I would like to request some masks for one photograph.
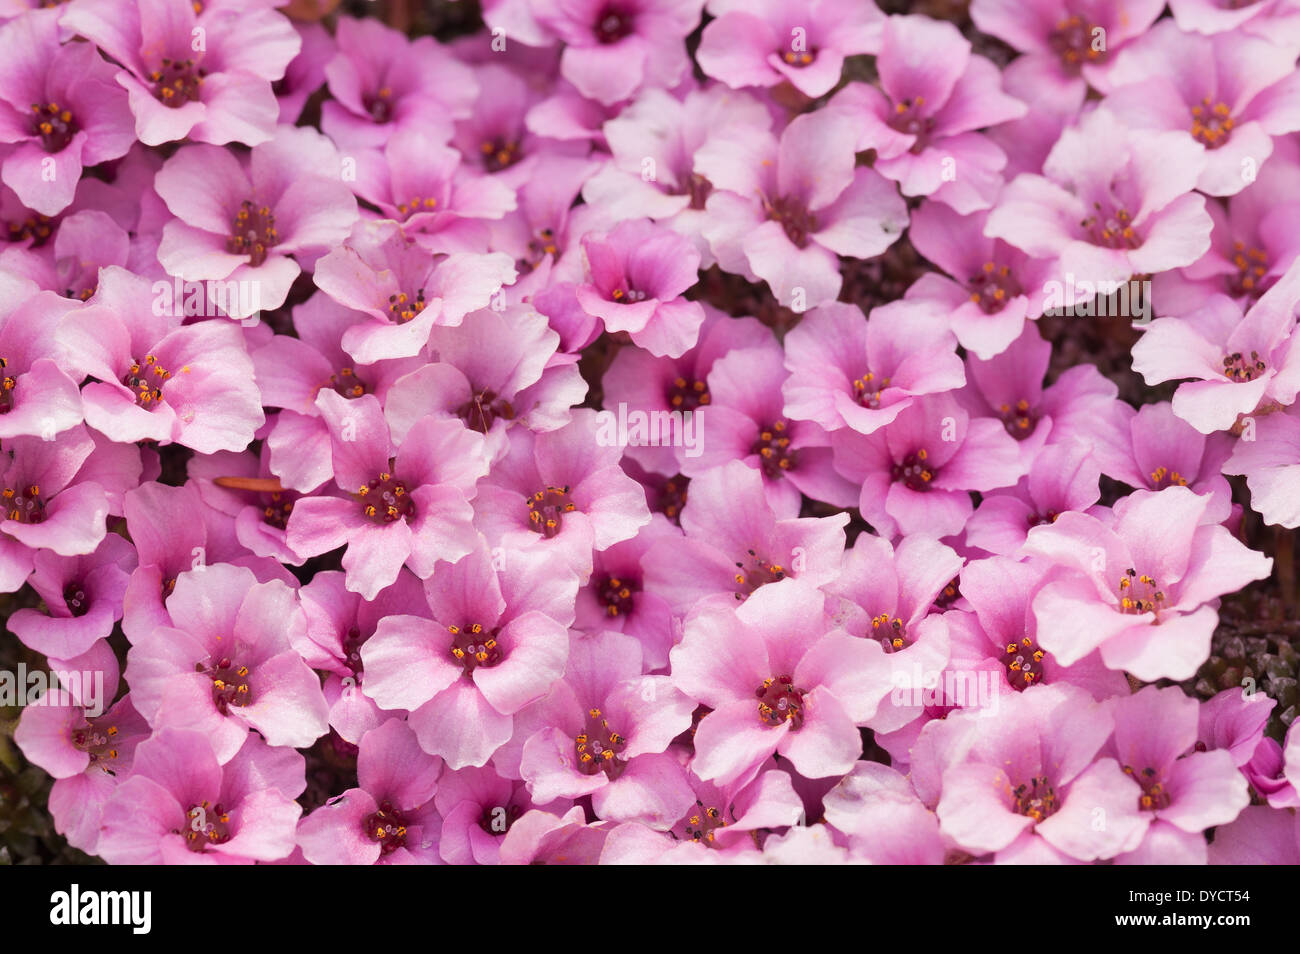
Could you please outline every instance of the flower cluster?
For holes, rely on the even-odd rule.
[[[373,5],[234,0],[74,0],[62,5],[7,3],[0,15],[0,584],[7,629],[2,690],[27,689],[11,668],[51,674],[11,730],[22,755],[53,778],[47,811],[70,846],[111,863],[1300,863],[1296,530],[1300,528],[1300,21],[1291,2],[992,0],[927,5],[859,0],[483,0],[481,12],[445,2],[387,24]]]

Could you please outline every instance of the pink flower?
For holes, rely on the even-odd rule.
[[[569,652],[568,626],[577,581],[572,573],[557,569],[543,553],[509,552],[499,573],[487,547],[482,545],[456,564],[438,570],[424,585],[431,616],[399,615],[386,617],[360,651],[365,668],[365,691],[381,708],[409,710],[409,723],[425,752],[442,757],[450,767],[483,766],[513,734],[516,713],[543,696],[562,675]]]
[[[898,183],[905,196],[929,196],[963,214],[991,207],[1000,189],[1006,157],[999,147],[975,131],[1025,116],[1026,104],[1002,92],[1000,75],[991,61],[971,54],[971,46],[953,24],[920,16],[895,16],[884,20],[877,63],[881,88],[853,83],[833,99],[832,107],[849,109],[864,126],[857,144],[857,151],[874,150],[877,156],[873,168]]]
[[[237,755],[253,728],[272,746],[307,747],[327,731],[327,708],[318,679],[292,647],[305,638],[305,618],[293,591],[279,580],[260,584],[250,570],[225,564],[198,567],[181,574],[166,604],[174,625],[159,627],[137,637],[128,655],[127,678],[135,705],[156,730],[166,727],[201,731],[211,743],[211,752],[222,765]]]
[[[772,87],[786,81],[809,98],[824,96],[838,83],[846,56],[879,52],[883,17],[874,2],[859,3],[842,0],[817,0],[803,8],[776,0],[747,3],[713,0],[708,9],[716,18],[706,25],[696,57],[705,73],[736,89],[749,86]]]
[[[421,750],[411,729],[400,719],[391,719],[365,733],[360,739],[357,766],[358,787],[347,790],[297,823],[297,839],[307,860],[315,865],[437,863],[436,834],[425,829],[436,829],[439,821],[431,803],[443,763]]]
[[[105,807],[98,852],[112,864],[249,864],[283,859],[291,853],[301,807],[293,801],[305,788],[303,756],[293,751],[275,748],[255,736],[247,737],[235,757],[220,765],[203,733],[166,727],[137,748],[132,775],[119,786]]]
[[[469,498],[474,496],[474,482],[488,470],[481,437],[455,421],[426,419],[400,443],[393,441],[378,400],[369,394],[350,400],[332,391],[321,391],[316,403],[330,430],[336,493],[302,498],[295,505],[287,526],[287,544],[300,555],[313,556],[346,546],[343,562],[348,588],[368,599],[395,581],[404,564],[424,579],[439,561],[453,562],[472,550],[475,542]]]
[[[124,156],[134,140],[126,95],[113,82],[114,68],[102,58],[93,44],[73,42],[60,45],[59,11],[41,10],[19,16],[0,27],[0,47],[9,51],[9,61],[0,79],[0,142],[12,145],[0,163],[0,177],[30,209],[53,216],[71,205],[83,168]]]
[[[893,186],[877,172],[854,164],[858,130],[853,118],[843,110],[824,110],[796,117],[778,138],[765,129],[733,130],[710,139],[696,154],[696,169],[715,186],[705,206],[711,222],[702,232],[722,269],[767,282],[781,304],[803,310],[834,300],[841,289],[837,255],[866,258],[880,254],[900,236],[907,223],[907,208]]]
[[[220,145],[236,142],[254,146],[273,138],[279,111],[272,88],[299,51],[302,44],[290,21],[279,12],[258,4],[230,5],[212,4],[197,11],[187,0],[77,0],[60,18],[62,28],[87,38],[120,65],[116,83],[126,89],[138,139],[150,146],[186,139]]]
[[[307,128],[281,127],[270,140],[254,147],[246,166],[228,150],[202,145],[184,147],[165,163],[154,184],[175,218],[164,226],[157,258],[169,274],[190,282],[250,283],[251,294],[229,295],[224,313],[239,320],[282,305],[302,268],[291,256],[318,253],[344,240],[356,219],[356,202],[347,186],[334,175],[341,165],[335,148],[324,136]]]
[[[1136,491],[1116,504],[1112,527],[1093,516],[1073,512],[1062,514],[1054,523],[1031,529],[1024,552],[1050,559],[1060,567],[1060,576],[1043,587],[1033,601],[1043,646],[1068,666],[1098,648],[1107,667],[1126,670],[1143,680],[1190,678],[1209,653],[1210,637],[1218,619],[1213,600],[1269,574],[1273,561],[1239,543],[1228,530],[1205,516],[1211,498],[1197,495],[1185,487],[1172,486],[1158,492]]]

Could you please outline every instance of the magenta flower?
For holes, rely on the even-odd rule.
[[[883,536],[917,533],[943,538],[959,533],[974,510],[969,491],[985,492],[1012,485],[1025,470],[1018,445],[1000,421],[991,417],[971,417],[948,393],[918,398],[886,426],[866,436],[846,428],[831,433],[835,468],[846,478],[861,485],[859,507],[864,518]]]
[[[914,865],[943,864],[947,856],[937,817],[916,795],[907,779],[896,770],[874,762],[860,761],[823,799],[825,822],[845,838],[851,857],[872,864]]]
[[[247,737],[236,755],[221,765],[203,733],[170,727],[156,733],[136,749],[132,775],[119,785],[105,807],[98,851],[111,864],[249,864],[283,859],[292,852],[301,807],[293,801],[306,787],[304,758],[294,751],[275,748],[254,736]]]
[[[564,680],[556,684],[544,704],[549,713],[544,727],[534,732],[523,745],[520,771],[534,800],[540,804],[590,796],[597,816],[615,822],[637,821],[658,830],[667,830],[690,808],[695,797],[680,761],[667,750],[673,739],[690,728],[695,703],[674,687],[669,676],[642,676],[642,650],[635,638],[614,632],[572,638]]]
[[[952,24],[919,16],[895,16],[884,20],[877,63],[881,88],[854,83],[834,98],[832,106],[847,108],[863,125],[856,150],[876,150],[874,168],[897,183],[905,196],[929,196],[963,214],[990,207],[998,195],[1007,158],[999,147],[976,131],[1025,116],[1026,104],[1002,92],[999,71],[986,58],[971,55],[971,45]]]
[[[558,429],[570,420],[570,408],[580,402],[587,389],[575,363],[557,352],[559,337],[539,314],[522,306],[511,306],[500,312],[488,308],[475,312],[459,325],[433,327],[427,347],[434,359],[397,379],[385,399],[385,414],[395,435],[403,436],[424,416],[460,420],[467,427],[485,436],[489,456],[495,461],[509,452],[509,431],[522,426],[538,433]]]
[[[965,737],[942,753],[941,792],[936,809],[943,835],[973,855],[995,854],[995,862],[1027,861],[1033,863],[1104,860],[1131,848],[1140,840],[1147,821],[1139,811],[1140,788],[1103,749],[1116,723],[1109,707],[1094,702],[1081,689],[1062,685],[1038,687],[1002,698],[1002,712],[995,718],[982,718],[975,709],[930,724],[944,734],[957,733]],[[1105,825],[1093,824],[1096,808],[1104,811]]]
[[[761,473],[742,462],[734,461],[711,469],[690,482],[688,505],[680,511],[680,522],[687,535],[684,540],[666,540],[654,545],[645,558],[646,590],[666,600],[677,615],[684,615],[703,601],[734,607],[765,587],[782,592],[799,580],[816,588],[837,577],[844,548],[844,530],[849,514],[842,512],[829,516],[783,518],[775,512],[764,490]]]
[[[1033,257],[1054,259],[1082,300],[1090,299],[1100,283],[1124,283],[1132,276],[1190,265],[1208,250],[1213,223],[1205,209],[1205,198],[1193,191],[1207,163],[1202,146],[1182,133],[1129,131],[1107,111],[1098,109],[1087,115],[1077,126],[1064,131],[1043,166],[1044,175],[1020,174],[1006,186],[989,215],[985,234],[1011,244]],[[1070,306],[1068,293],[1050,307]],[[1081,291],[1088,284],[1094,292]]]
[[[778,138],[764,128],[730,131],[712,138],[696,154],[696,169],[715,187],[705,206],[711,222],[702,232],[722,269],[767,282],[780,303],[801,311],[836,299],[842,284],[836,255],[870,258],[880,254],[900,236],[907,223],[907,208],[891,183],[872,169],[855,165],[854,157],[858,136],[857,124],[845,110],[823,110],[795,118]]]
[[[810,310],[784,340],[785,364],[791,375],[784,384],[785,414],[794,419],[813,421],[829,432],[846,426],[866,435],[893,421],[900,411],[912,404],[915,396],[947,391],[965,385],[965,371],[937,310],[922,304],[891,303],[874,309],[868,321],[855,306],[835,302]]]
[[[1137,491],[1115,504],[1113,526],[1083,513],[1064,513],[1053,523],[1031,529],[1024,552],[1049,559],[1060,566],[1060,575],[1041,589],[1033,601],[1044,648],[1069,666],[1098,648],[1107,667],[1125,670],[1144,680],[1190,678],[1209,653],[1210,637],[1218,621],[1214,600],[1270,573],[1272,560],[1242,545],[1228,530],[1206,517],[1210,499],[1178,485],[1157,492]]]
[[[1144,34],[1165,9],[1162,0],[1030,0],[974,0],[969,11],[976,28],[1005,42],[1023,54],[1008,69],[1022,84],[1036,86],[1054,98],[1073,98],[1081,95],[1086,85],[1105,93],[1109,87],[1109,75],[1118,53]]]
[[[1032,527],[1054,522],[1061,514],[1073,511],[1085,511],[1100,500],[1099,481],[1101,470],[1092,458],[1094,450],[1078,441],[1046,446],[1038,456],[1031,471],[1013,487],[993,491],[983,496],[978,508],[966,523],[965,542],[990,553],[1011,556],[1021,550]]]
[[[1228,519],[1231,509],[1231,488],[1219,472],[1234,447],[1226,438],[1207,437],[1176,416],[1170,403],[1144,404],[1134,412],[1128,405],[1116,402],[1113,410],[1128,424],[1117,429],[1096,429],[1092,449],[1102,472],[1135,488],[1157,491],[1167,486],[1186,486],[1199,495],[1211,495],[1211,504],[1206,516],[1221,522]]]
[[[1230,32],[1211,37],[1183,33],[1173,21],[1164,20],[1125,50],[1110,78],[1116,84],[1104,101],[1104,108],[1135,129],[1185,132],[1205,150],[1207,160],[1196,187],[1206,195],[1233,195],[1246,188],[1273,151],[1273,139],[1300,130],[1300,85],[1289,50],[1265,39]]]
[[[278,581],[259,583],[249,569],[223,564],[197,567],[180,575],[166,604],[173,623],[138,636],[128,654],[127,678],[137,708],[156,730],[165,727],[200,730],[211,743],[211,752],[222,765],[236,756],[252,728],[272,746],[307,747],[327,731],[327,707],[317,677],[292,647],[305,639],[305,618],[292,589]]]
[[[35,651],[57,659],[69,659],[86,653],[100,640],[110,636],[115,622],[122,618],[123,602],[129,578],[137,560],[134,546],[116,534],[108,534],[91,553],[75,556],[61,556],[49,550],[39,550],[34,557],[34,571],[27,581],[44,602],[45,612],[29,608],[17,609],[8,619],[7,626],[22,643]]]
[[[984,234],[988,216],[985,211],[962,216],[940,203],[926,200],[913,213],[908,235],[915,248],[949,275],[926,271],[908,290],[905,297],[941,307],[959,344],[983,360],[996,356],[1022,335],[1025,320],[1037,320],[1045,310],[1052,282],[1061,278],[1051,260],[1033,259],[999,239],[990,239]]]
[[[272,89],[302,46],[291,22],[279,12],[258,4],[211,4],[197,9],[186,0],[77,0],[60,18],[62,29],[84,36],[120,65],[116,82],[127,91],[130,108],[135,117],[135,135],[146,145],[154,146],[183,139],[220,145],[236,142],[255,147],[273,137],[280,112]]]
[[[1233,823],[1216,829],[1214,842],[1209,846],[1208,861],[1216,865],[1240,864],[1255,865],[1289,865],[1300,864],[1300,817],[1293,812],[1252,805],[1245,808]]]
[[[1136,693],[1117,699],[1114,709],[1115,726],[1113,753],[1125,771],[1142,788],[1137,803],[1145,831],[1139,844],[1128,849],[1132,854],[1124,859],[1127,863],[1203,863],[1207,860],[1203,830],[1232,822],[1250,801],[1247,783],[1227,750],[1192,751],[1197,739],[1199,704],[1176,687],[1164,689],[1148,686]]]
[[[431,803],[442,766],[441,760],[422,752],[408,724],[395,717],[366,732],[360,739],[357,761],[358,786],[339,795],[298,822],[297,839],[306,859],[313,864],[342,865],[437,863],[437,843],[425,829],[436,829],[439,821]]]
[[[424,585],[431,617],[411,615],[387,616],[360,651],[365,670],[365,691],[381,708],[409,710],[409,723],[425,752],[442,757],[452,769],[483,765],[512,737],[517,712],[546,694],[563,673],[569,650],[568,631],[577,581],[573,574],[557,568],[545,554],[509,551],[499,572],[487,547],[481,545],[460,561],[437,571]]]
[[[397,223],[382,222],[359,224],[345,244],[338,245],[318,261],[314,278],[318,287],[341,305],[370,317],[343,332],[342,347],[355,361],[368,365],[384,359],[412,357],[424,348],[434,325],[459,325],[467,313],[485,307],[502,285],[513,281],[516,273],[507,256],[501,253],[481,254],[463,252],[434,257],[406,236]]]
[[[169,274],[188,282],[222,282],[224,290],[238,289],[240,294],[228,294],[224,313],[239,320],[282,305],[302,268],[291,256],[318,253],[343,241],[357,218],[356,204],[350,190],[335,174],[341,163],[334,146],[323,136],[307,128],[281,127],[270,140],[254,147],[246,166],[227,150],[204,145],[182,147],[159,171],[154,186],[175,218],[164,226],[157,258]]]
[[[392,439],[378,400],[371,394],[349,400],[334,391],[322,391],[316,402],[330,429],[335,484],[339,492],[302,498],[295,505],[287,525],[287,543],[297,554],[313,556],[346,546],[343,562],[348,588],[369,599],[394,582],[404,564],[423,579],[429,576],[438,561],[454,562],[472,550],[476,542],[468,499],[474,496],[474,483],[488,471],[482,438],[457,422],[425,418],[400,444]]]
[[[720,603],[703,604],[686,619],[684,639],[671,653],[673,683],[690,698],[712,710],[700,722],[694,736],[695,754],[691,768],[699,777],[723,785],[752,778],[775,753],[788,760],[803,777],[820,778],[847,773],[862,751],[857,725],[869,718],[872,706],[863,699],[862,686],[875,681],[884,654],[877,642],[855,638],[831,626],[826,617],[822,593],[806,583],[792,581],[788,586],[762,588],[736,609]]]
[[[696,56],[704,72],[735,89],[751,86],[770,87],[786,82],[811,99],[825,95],[838,83],[846,56],[880,52],[883,17],[874,2],[856,3],[843,0],[817,0],[805,7],[796,7],[778,0],[765,0],[753,4],[713,0],[708,7],[716,19],[707,24]]]
[[[492,546],[500,546],[508,552],[527,551],[542,553],[573,571],[585,582],[592,570],[592,553],[633,537],[650,519],[643,489],[620,468],[618,444],[604,440],[594,412],[577,409],[569,423],[558,429],[538,434],[518,427],[509,431],[510,449],[478,484],[474,502],[474,524]]]
[[[324,67],[332,100],[322,105],[321,127],[332,140],[346,150],[382,147],[396,131],[409,129],[424,130],[444,142],[451,136],[454,120],[469,117],[477,89],[472,69],[453,57],[430,36],[412,40],[374,18],[339,17],[335,36],[338,52]]]
[[[581,240],[589,271],[588,281],[578,285],[574,293],[583,310],[600,318],[609,333],[627,332],[633,342],[656,356],[679,357],[695,344],[705,315],[700,304],[680,297],[696,283],[700,257],[688,240],[676,233],[643,220],[634,220],[621,223],[605,235],[589,234]]]
[[[26,206],[47,216],[59,213],[71,205],[83,168],[124,156],[134,140],[126,95],[113,83],[114,68],[101,57],[93,44],[72,42],[60,45],[59,12],[41,9],[19,16],[0,27],[0,46],[11,52],[0,82],[0,142],[11,145],[0,163],[0,178]]]
[[[336,55],[337,49],[333,36],[319,23],[296,23],[296,28],[301,40],[301,49],[285,69],[283,77],[274,83],[273,87],[279,106],[279,123],[292,125],[298,120],[308,100],[325,82],[325,65]]]
[[[69,312],[59,325],[55,336],[66,355],[65,366],[75,369],[76,376],[94,379],[81,390],[87,424],[114,441],[126,443],[145,440],[183,444],[201,453],[244,449],[264,420],[253,369],[238,326],[218,319],[183,325],[180,313],[158,307],[159,296],[148,280],[115,265],[103,270],[100,286],[89,307]]]
[[[1242,316],[1240,308],[1226,297],[1216,296],[1205,307],[1181,318],[1167,317],[1154,320],[1134,347],[1133,369],[1142,375],[1149,386],[1176,379],[1193,379],[1179,385],[1173,397],[1173,412],[1205,435],[1232,427],[1244,415],[1291,404],[1300,390],[1300,348],[1293,347],[1296,309],[1300,301],[1300,263],[1296,264]]]
[[[517,820],[535,807],[524,782],[500,776],[490,767],[466,767],[456,771],[443,773],[433,800],[442,820],[439,848],[440,857],[448,864],[496,865],[500,863],[500,847],[502,839]],[[563,801],[557,810],[569,810],[569,804]]]
[[[565,45],[561,60],[561,73],[584,96],[607,105],[626,99],[643,86],[674,87],[690,69],[683,41],[699,22],[703,0],[538,0],[531,5],[531,12],[537,23],[557,36]]]

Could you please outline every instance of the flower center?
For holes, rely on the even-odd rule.
[[[873,617],[871,638],[876,638],[888,654],[904,649],[908,644],[905,625],[903,619],[896,617],[892,617],[888,614],[881,614]]]
[[[1008,642],[1001,657],[1001,661],[1005,667],[1009,684],[1016,690],[1022,690],[1042,680],[1042,663],[1046,655],[1031,636],[1026,635],[1018,642]]]
[[[1266,370],[1266,362],[1261,359],[1256,351],[1251,351],[1249,361],[1239,352],[1223,356],[1223,372],[1224,376],[1235,383],[1240,383],[1252,381]]]
[[[1013,405],[1004,403],[998,407],[998,415],[1007,433],[1018,440],[1023,440],[1032,435],[1036,427],[1038,415],[1031,407],[1028,401],[1022,398]]]
[[[626,12],[607,6],[596,19],[595,30],[595,37],[600,44],[607,45],[616,43],[633,33],[633,21],[631,16]]]
[[[621,285],[610,292],[610,299],[616,302],[628,304],[637,303],[643,301],[648,297],[645,291],[631,288],[625,288]]]
[[[331,375],[330,385],[337,393],[346,398],[351,399],[362,396],[367,393],[366,386],[358,377],[352,367],[341,367],[335,375]]]
[[[1131,765],[1125,765],[1122,770],[1137,781],[1141,787],[1142,793],[1139,797],[1139,809],[1145,811],[1156,811],[1168,808],[1171,802],[1171,798],[1169,794],[1164,788],[1154,768],[1149,766],[1142,769],[1140,773],[1135,771]]]
[[[0,382],[0,414],[6,414],[13,410],[14,403],[13,391],[16,386],[16,376],[5,374]],[[9,360],[0,356],[0,370],[7,369]]]
[[[947,610],[961,595],[959,587],[959,577],[954,577],[940,592],[934,602],[934,606],[940,610]]]
[[[759,720],[765,726],[776,727],[789,722],[792,732],[800,729],[804,720],[804,700],[805,690],[795,687],[791,677],[783,675],[779,677],[769,677],[755,692],[758,703]]]
[[[218,845],[229,841],[231,837],[229,830],[230,814],[220,804],[212,805],[206,800],[199,805],[193,806],[187,811],[184,837],[189,850],[202,853],[208,845]],[[179,830],[174,829],[172,834],[182,834]]]
[[[430,212],[437,208],[438,203],[436,198],[430,197],[422,198],[417,196],[410,198],[396,207],[403,218],[407,218],[419,212]]]
[[[1150,612],[1159,614],[1166,596],[1159,590],[1159,585],[1154,577],[1144,574],[1138,575],[1135,569],[1129,567],[1118,583],[1121,612],[1134,615]]]
[[[790,438],[785,434],[787,427],[785,420],[778,420],[761,430],[749,452],[759,454],[761,460],[760,465],[763,472],[770,480],[780,477],[783,472],[793,469],[797,463],[797,453],[789,448]]]
[[[1269,259],[1265,251],[1256,247],[1247,248],[1242,241],[1235,241],[1234,246],[1233,264],[1237,267],[1237,274],[1229,276],[1226,282],[1229,292],[1235,296],[1247,295],[1256,297],[1266,290],[1265,277],[1268,269]]]
[[[664,514],[673,524],[680,525],[680,514],[687,501],[687,490],[690,480],[679,473],[666,481],[655,502],[655,510]]]
[[[810,234],[818,229],[816,216],[808,210],[802,200],[792,197],[779,197],[771,200],[763,199],[765,214],[769,220],[779,222],[790,241],[797,247],[802,248],[807,246]]]
[[[711,182],[700,174],[692,172],[687,178],[683,192],[690,197],[689,207],[694,210],[705,210],[706,203],[714,188]]]
[[[673,381],[666,393],[666,400],[674,410],[692,411],[711,402],[711,396],[704,381],[694,379],[689,381],[684,377],[678,376]]]
[[[275,225],[275,218],[269,206],[255,206],[252,200],[245,199],[242,203],[233,223],[231,232],[227,240],[226,249],[230,254],[249,256],[249,264],[253,267],[258,267],[266,261],[268,251],[278,243],[278,235]]]
[[[891,380],[888,376],[877,380],[873,372],[868,371],[860,378],[853,381],[853,395],[856,403],[865,408],[879,409],[882,391],[890,386]]]
[[[134,359],[127,374],[123,376],[122,381],[134,394],[136,405],[146,409],[151,409],[162,401],[162,387],[170,376],[170,372],[158,364],[155,356],[149,353],[142,362]]]
[[[396,293],[389,296],[389,311],[395,322],[400,324],[411,320],[425,309],[426,305],[423,288],[417,289],[412,301],[412,297],[403,292]]]
[[[742,600],[761,586],[784,579],[786,575],[783,566],[758,558],[755,550],[751,549],[747,551],[749,558],[748,563],[736,561],[735,565],[739,572],[733,578],[738,587],[743,588],[735,592],[736,600]]]
[[[478,821],[479,827],[488,834],[498,836],[505,834],[513,824],[523,813],[520,807],[514,804],[506,806],[491,806],[485,807]]]
[[[498,172],[507,168],[519,161],[522,155],[519,143],[512,141],[508,142],[499,138],[494,140],[485,140],[480,146],[485,170],[490,173]]]
[[[815,60],[819,51],[815,48],[810,50],[802,50],[798,51],[790,50],[778,51],[782,59],[787,65],[799,68],[807,67],[812,64]]]
[[[508,421],[514,420],[515,412],[511,403],[503,398],[499,398],[495,391],[487,388],[474,393],[469,400],[456,409],[456,413],[470,429],[484,434],[488,433],[496,420],[501,419]]]
[[[344,655],[344,662],[355,676],[360,676],[364,669],[363,661],[360,653],[360,649],[368,637],[362,635],[357,626],[349,627],[341,642],[341,648]]]
[[[205,70],[197,67],[193,59],[178,61],[165,58],[161,62],[161,68],[150,73],[155,98],[170,108],[177,108],[200,100],[201,86],[204,81]]]
[[[91,764],[105,772],[112,774],[110,763],[118,757],[117,745],[118,727],[111,725],[101,728],[93,720],[86,720],[84,727],[73,730],[71,734],[71,740],[74,747],[87,753]]]
[[[212,682],[214,702],[219,713],[226,716],[230,707],[242,707],[249,703],[251,696],[250,685],[248,681],[249,671],[247,666],[237,665],[228,657],[224,657],[215,664],[205,669],[201,663],[196,663],[195,670],[209,676]]]
[[[971,290],[970,300],[979,305],[984,314],[994,314],[1000,312],[1009,300],[1023,294],[1023,290],[1008,266],[1004,265],[999,266],[988,260],[982,267],[981,272],[969,279],[968,286]]]
[[[6,232],[8,240],[12,242],[31,241],[33,247],[41,247],[50,237],[53,233],[53,220],[48,216],[32,213],[25,220],[8,222]]]
[[[569,485],[561,487],[549,486],[526,499],[530,528],[548,540],[556,536],[562,531],[564,513],[575,511],[576,505],[569,497]]]
[[[263,509],[263,521],[277,530],[285,530],[295,502],[283,492],[273,492],[268,495],[269,499]]]
[[[374,122],[382,124],[390,122],[393,116],[392,91],[387,86],[379,90],[375,96],[366,98],[363,102],[364,107]]]
[[[71,112],[55,103],[51,102],[44,105],[33,104],[32,133],[40,137],[42,148],[48,153],[58,153],[68,146],[79,129]]]
[[[1030,515],[1027,522],[1030,529],[1042,525],[1047,525],[1055,522],[1060,517],[1060,512],[1049,508],[1045,513],[1040,514],[1035,512]]]
[[[937,474],[937,470],[927,465],[928,453],[923,447],[914,453],[908,455],[899,463],[895,463],[891,469],[891,479],[895,482],[901,482],[909,489],[920,492],[928,490],[930,483]]]
[[[381,856],[385,856],[405,846],[408,829],[402,812],[395,808],[389,801],[385,800],[378,806],[377,810],[366,817],[362,823],[363,830],[371,840],[379,843],[381,848]]]
[[[1200,104],[1192,106],[1191,111],[1192,118],[1191,135],[1209,149],[1215,149],[1225,144],[1228,140],[1235,123],[1230,114],[1230,107],[1222,101],[1211,104],[1209,97],[1205,97]]]
[[[1040,822],[1055,813],[1061,807],[1053,786],[1049,782],[1046,776],[1035,776],[1029,784],[1021,783],[1013,792],[1016,802],[1016,812],[1031,818],[1036,822]]]
[[[712,806],[705,806],[703,802],[697,799],[696,806],[686,818],[681,822],[686,837],[695,842],[711,845],[714,841],[716,829],[726,827],[727,823],[720,808]]]
[[[39,487],[34,484],[24,489],[20,487],[16,490],[8,487],[4,488],[3,493],[7,519],[25,524],[41,524],[46,518],[46,503],[41,497]]]
[[[1102,34],[1096,32],[1097,28],[1078,15],[1073,15],[1058,22],[1055,29],[1049,34],[1048,43],[1051,49],[1056,53],[1065,72],[1072,75],[1077,75],[1085,64],[1105,62],[1107,54],[1103,41],[1098,48],[1093,39],[1102,40]]]
[[[913,154],[920,154],[929,143],[929,138],[935,126],[935,118],[921,115],[921,110],[925,102],[924,97],[918,96],[913,99],[907,99],[895,104],[894,115],[889,118],[888,125],[896,131],[916,138],[909,151]]]
[[[77,581],[71,581],[64,587],[63,596],[65,604],[73,617],[83,617],[89,612],[89,600],[84,583]]]
[[[627,764],[619,755],[625,747],[626,739],[609,728],[609,724],[599,708],[591,708],[586,713],[584,729],[575,737],[575,749],[578,762],[577,770],[585,775],[594,775],[603,770],[611,781],[621,775]]]
[[[386,525],[401,519],[409,520],[415,516],[416,509],[405,484],[390,473],[384,471],[357,490],[356,495],[361,504],[364,515],[377,525]]]
[[[1160,466],[1150,474],[1153,490],[1158,490],[1173,486],[1187,486],[1188,481],[1177,471],[1170,472],[1166,467]]]
[[[632,612],[634,605],[634,593],[640,589],[639,585],[633,581],[626,581],[617,577],[609,577],[599,586],[600,599],[605,606],[607,615],[611,617],[627,616]]]
[[[1141,242],[1131,224],[1131,215],[1122,207],[1106,213],[1099,202],[1093,202],[1094,213],[1080,222],[1082,227],[1093,244],[1114,249],[1133,249],[1139,247]]]
[[[486,631],[480,623],[475,622],[462,626],[449,625],[448,630],[454,637],[450,650],[451,656],[462,665],[466,677],[479,667],[491,668],[499,664],[504,658],[504,653],[496,638],[497,630]]]

